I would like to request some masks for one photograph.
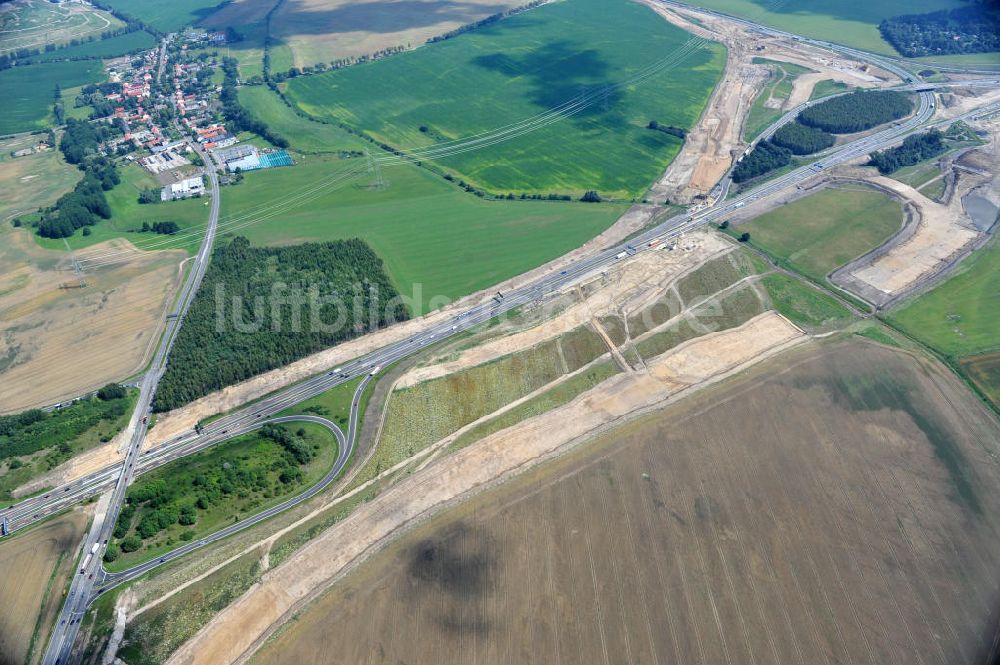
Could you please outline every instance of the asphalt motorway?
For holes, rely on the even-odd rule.
[[[541,299],[577,282],[617,261],[616,256],[622,252],[644,251],[648,242],[658,238],[665,241],[701,225],[716,221],[747,204],[801,183],[833,166],[875,150],[890,146],[921,127],[932,114],[932,93],[926,92],[920,94],[921,102],[916,114],[904,122],[838,148],[819,161],[787,173],[714,207],[695,213],[682,214],[670,218],[626,244],[610,248],[573,264],[567,270],[546,276],[532,284],[506,294],[499,301],[489,300],[413,337],[385,347],[367,356],[353,360],[337,369],[280,390],[251,405],[218,419],[205,427],[200,434],[192,430],[142,455],[137,465],[139,473],[179,457],[215,444],[246,430],[257,421],[367,372],[376,365],[387,365],[431,343],[475,326],[524,304]],[[115,477],[118,466],[103,469],[44,495],[23,501],[4,512],[10,528],[15,530],[103,491]],[[958,117],[963,118],[995,111],[999,105],[994,104]]]
[[[146,424],[157,384],[165,369],[167,356],[192,299],[201,282],[208,264],[219,215],[220,200],[217,176],[214,169],[208,168],[212,191],[210,214],[205,236],[178,297],[175,312],[168,317],[156,351],[148,369],[140,381],[138,401],[129,425],[133,433],[126,451],[124,461],[111,470],[114,486],[106,512],[96,514],[84,543],[84,561],[80,572],[75,575],[42,661],[43,665],[53,665],[67,662],[78,630],[80,619],[90,603],[95,580],[103,576],[102,556],[121,507],[127,487],[134,475],[147,429]]]

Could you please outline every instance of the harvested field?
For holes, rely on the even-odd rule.
[[[339,59],[370,55],[391,47],[418,47],[428,39],[524,3],[520,0],[378,0],[358,3],[347,0],[290,0],[281,4],[271,19],[271,37],[291,50],[293,66],[301,67]],[[259,21],[275,3],[256,0],[239,0],[212,15],[204,24],[219,27]]]
[[[456,507],[411,532],[340,581],[254,656],[254,664],[326,662],[333,651],[341,662],[399,663],[480,662],[611,663],[921,663],[925,665],[985,662],[1000,614],[997,470],[981,441],[997,438],[998,425],[962,385],[940,367],[864,341],[845,341],[827,345],[811,344],[711,390],[618,428],[570,454]]]
[[[7,220],[20,214],[33,211],[42,206],[51,205],[61,195],[71,190],[83,174],[73,166],[66,164],[58,150],[52,149],[13,159],[12,152],[34,147],[44,136],[26,135],[0,141],[0,187],[4,192],[3,201],[0,205],[0,223],[7,227]]]
[[[126,264],[110,266],[86,275],[87,288],[61,288],[61,285],[77,286],[67,253],[40,249],[26,230],[8,230],[0,243],[0,320],[4,321],[0,337],[0,412],[10,412],[49,404],[96,389],[111,381],[123,379],[141,367],[152,341],[156,339],[164,310],[181,276],[178,264],[183,252],[144,253]],[[125,241],[114,241],[124,250]]]
[[[0,567],[5,573],[0,584],[0,657],[0,663],[9,664],[34,662],[29,656],[38,655],[47,638],[50,627],[62,603],[61,590],[74,569],[76,550],[84,534],[88,519],[87,511],[75,510],[14,537],[5,538],[0,546]]]

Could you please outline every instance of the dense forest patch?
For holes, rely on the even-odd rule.
[[[954,54],[983,53],[1000,50],[1000,9],[995,3],[981,2],[970,6],[957,9],[890,17],[880,22],[879,29],[884,38],[904,56],[915,57]]]
[[[834,98],[804,110],[800,113],[798,121],[804,125],[836,134],[842,134],[863,131],[908,115],[914,109],[909,94],[895,91],[869,91],[861,90]]]
[[[880,173],[885,174],[893,173],[899,169],[939,155],[947,149],[943,139],[943,135],[940,131],[933,129],[925,133],[908,136],[900,146],[876,152],[871,154],[871,164],[877,167]]]
[[[832,146],[834,142],[834,137],[828,133],[816,128],[806,126],[797,122],[793,122],[785,125],[776,131],[771,140],[776,145],[787,149],[796,155],[805,155],[814,153]]]
[[[365,242],[357,239],[283,247],[253,248],[247,239],[238,236],[217,249],[170,354],[167,369],[159,385],[154,405],[158,412],[174,408],[216,390],[397,321],[408,318],[408,311],[386,274],[382,261]]]

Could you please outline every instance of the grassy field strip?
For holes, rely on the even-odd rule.
[[[19,66],[0,71],[0,90],[11,91],[7,98],[8,110],[0,116],[0,135],[10,134],[48,128],[55,124],[52,114],[55,86],[69,88],[99,81],[102,76],[101,60],[81,60],[76,61],[43,63],[25,66]]]
[[[902,227],[903,215],[900,203],[882,192],[869,189],[846,189],[842,187],[831,187],[809,195],[736,226],[732,233],[750,232],[750,244],[773,258],[778,264],[805,275],[815,282],[823,284],[831,272],[884,243]]]

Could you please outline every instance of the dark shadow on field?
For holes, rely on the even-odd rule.
[[[623,96],[621,88],[615,88],[610,65],[597,50],[583,47],[568,41],[557,41],[537,48],[522,56],[512,56],[499,52],[474,58],[471,63],[510,77],[524,77],[534,86],[529,99],[542,109],[550,109],[586,100],[587,104],[572,114],[576,118],[587,118],[613,111]],[[627,121],[622,117],[610,116],[604,121],[624,125]]]
[[[977,515],[982,514],[982,505],[971,479],[968,461],[954,438],[955,434],[940,406],[929,401],[920,390],[915,389],[918,380],[909,369],[896,368],[878,373],[872,372],[870,367],[861,364],[855,365],[840,358],[839,367],[831,367],[829,372],[822,376],[815,374],[793,379],[792,384],[797,389],[821,388],[837,407],[852,412],[888,410],[905,413],[931,444],[935,455],[947,470],[954,488],[963,505]],[[822,362],[830,362],[827,357]]]
[[[486,593],[495,564],[491,538],[486,531],[459,522],[416,544],[403,553],[409,585],[400,594],[407,604],[413,606],[422,601],[442,631],[453,633],[485,634],[491,628],[482,599]],[[445,596],[445,602],[434,602],[435,596]]]
[[[885,13],[878,3],[866,2],[859,0],[842,0],[838,2],[831,2],[827,0],[749,0],[761,10],[779,14],[828,16],[836,19],[874,23],[878,23]],[[897,14],[907,14],[915,12],[901,5]]]
[[[276,31],[284,35],[309,34],[336,34],[354,32],[391,33],[416,28],[431,26],[447,21],[455,21],[465,25],[510,8],[503,4],[480,4],[455,0],[398,0],[391,2],[375,1],[354,3],[328,10],[311,9],[300,0],[290,0],[280,13]]]

